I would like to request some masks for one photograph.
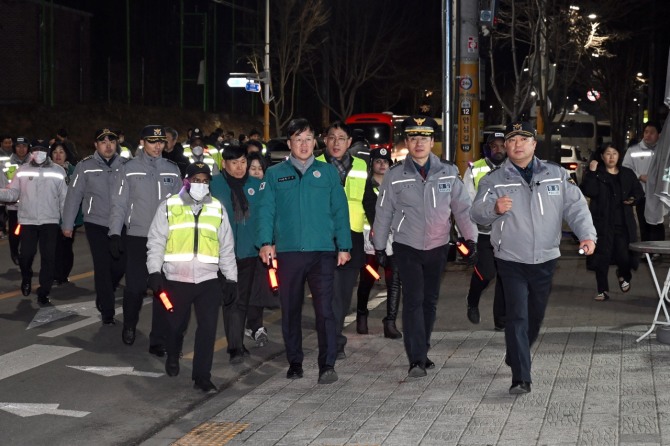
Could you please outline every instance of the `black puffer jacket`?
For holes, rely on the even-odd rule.
[[[600,162],[595,172],[588,170],[585,174],[580,187],[586,197],[590,198],[589,206],[598,237],[596,249],[593,255],[587,258],[587,268],[593,270],[598,265],[610,265],[614,233],[614,220],[612,216],[615,201],[622,202],[632,197],[635,202],[631,205],[624,205],[624,222],[627,229],[630,243],[637,241],[637,228],[632,207],[645,197],[641,184],[633,171],[626,167],[619,167],[618,177],[621,187],[621,196],[616,196],[612,176],[607,174],[603,164]],[[631,253],[631,267],[636,270],[639,264],[639,256]]]

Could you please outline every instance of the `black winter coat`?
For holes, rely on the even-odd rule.
[[[637,241],[637,229],[632,206],[644,198],[644,192],[636,175],[631,169],[621,166],[617,176],[621,184],[621,196],[616,196],[611,174],[607,175],[604,165],[600,162],[595,172],[588,170],[584,176],[580,187],[586,197],[590,198],[589,206],[598,237],[595,253],[587,258],[587,268],[593,270],[596,266],[609,265],[611,260],[614,232],[614,219],[612,218],[613,206],[616,201],[622,202],[633,196],[634,200],[633,205],[624,205],[624,221],[629,237],[629,243]],[[636,270],[639,264],[639,256],[631,252],[631,267]]]

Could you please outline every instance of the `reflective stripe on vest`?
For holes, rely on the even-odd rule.
[[[487,163],[485,159],[480,159],[473,164],[471,168],[472,170],[474,184],[476,190],[478,187],[478,183],[491,169]]]
[[[172,196],[167,201],[168,235],[164,258],[166,262],[182,262],[191,261],[195,256],[202,263],[219,263],[219,243],[217,231],[222,221],[222,205],[217,199],[213,198],[211,203],[204,204],[196,221],[190,205],[184,204],[179,196]],[[196,232],[198,236],[196,253],[195,238]]]
[[[363,197],[368,174],[366,162],[359,158],[352,157],[353,162],[352,167],[347,174],[344,187],[345,194],[348,202],[350,225],[351,230],[355,232],[363,232],[365,219],[365,214],[362,202]],[[319,161],[327,162],[323,154],[316,158]]]

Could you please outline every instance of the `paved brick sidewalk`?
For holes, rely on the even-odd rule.
[[[402,343],[377,336],[350,335],[348,358],[337,363],[340,380],[332,385],[317,385],[316,351],[307,352],[305,360],[305,378],[293,381],[285,379],[282,358],[278,359],[277,370],[269,379],[253,388],[210,419],[207,425],[214,426],[218,423],[234,423],[244,429],[225,444],[278,445],[480,445],[669,444],[670,382],[670,347],[651,339],[635,342],[644,327],[634,327],[624,330],[589,328],[551,328],[542,331],[533,353],[533,386],[530,394],[515,397],[508,394],[511,378],[510,370],[503,362],[504,334],[490,331],[435,332],[430,355],[437,365],[426,378],[406,380],[407,364]],[[243,391],[244,383],[240,382],[221,393]],[[306,339],[306,345],[314,348],[314,339]]]

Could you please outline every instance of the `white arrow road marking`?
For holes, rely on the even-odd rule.
[[[101,319],[96,308],[94,312],[96,315],[64,326],[38,335],[41,337],[53,338],[58,336],[96,323],[100,323]],[[81,313],[71,313],[53,320],[35,325],[31,322],[28,328],[57,320],[63,317],[69,316],[73,314],[86,315]],[[148,297],[143,300],[143,306],[151,302],[153,299]],[[122,311],[122,307],[120,306],[116,308],[117,315]]]
[[[119,376],[122,375],[139,376],[156,378],[165,375],[162,373],[135,371],[133,367],[111,367],[89,366],[73,366],[69,365],[68,367],[96,374],[107,377]]]
[[[90,317],[99,314],[95,304],[95,300],[83,302],[40,308],[26,329],[34,328],[48,323],[75,315],[86,316]]]
[[[90,412],[58,409],[59,404],[48,404],[10,403],[6,403],[0,402],[0,409],[22,417],[28,417],[47,414],[74,417],[83,417],[91,413]]]
[[[80,348],[65,347],[59,346],[49,346],[35,344],[0,356],[0,380],[18,374],[36,367],[56,360],[81,350]]]

